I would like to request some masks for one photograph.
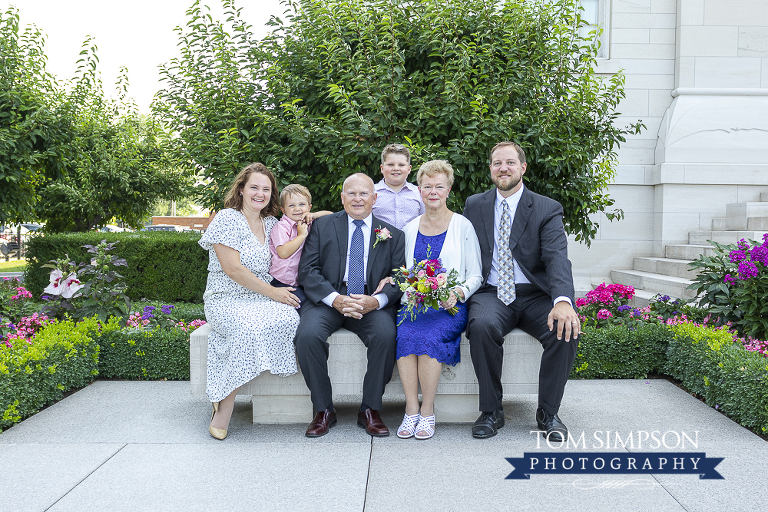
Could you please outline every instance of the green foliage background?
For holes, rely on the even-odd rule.
[[[89,37],[84,42],[75,76],[68,84],[62,84],[46,70],[45,39],[40,30],[33,27],[20,30],[18,10],[11,8],[0,14],[0,223],[39,220],[45,222],[45,230],[54,232],[83,231],[108,224],[115,218],[135,227],[148,215],[155,201],[185,195],[194,178],[176,166],[166,149],[168,136],[160,123],[139,114],[134,104],[128,98],[127,70],[123,69],[117,85],[118,99],[107,98],[99,78],[97,49]]]
[[[234,175],[248,162],[261,161],[276,172],[282,185],[295,181],[309,187],[318,208],[338,209],[342,179],[354,172],[365,172],[378,180],[381,149],[389,142],[403,142],[411,147],[414,165],[439,157],[450,161],[458,174],[449,206],[459,211],[469,195],[489,188],[488,151],[499,140],[516,140],[528,153],[527,186],[559,201],[564,205],[566,229],[588,244],[598,228],[588,215],[610,209],[613,203],[605,191],[614,174],[617,145],[641,126],[615,127],[616,107],[624,95],[622,74],[603,80],[593,72],[596,52],[591,36],[578,37],[579,28],[585,25],[575,0],[534,1],[514,0],[423,0],[415,3],[392,0],[304,0],[286,3],[286,22],[273,17],[274,32],[260,42],[254,39],[233,0],[223,0],[226,22],[215,21],[198,1],[189,9],[187,25],[178,29],[181,56],[161,68],[164,86],[153,109],[177,134],[175,154],[211,182],[200,193],[205,206],[217,210]],[[620,217],[622,212],[606,211],[608,219]]]

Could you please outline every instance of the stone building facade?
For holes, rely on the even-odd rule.
[[[623,126],[641,119],[647,128],[620,147],[617,177],[608,191],[625,214],[624,220],[609,222],[602,214],[595,218],[601,226],[590,248],[571,239],[569,249],[578,290],[590,289],[590,284],[610,279],[611,269],[632,269],[634,258],[641,256],[664,256],[665,245],[687,242],[689,231],[712,230],[713,220],[726,217],[726,204],[760,201],[760,194],[768,192],[768,0],[584,0],[604,28],[602,57],[598,63],[598,72],[606,75],[624,70],[626,97],[619,106]]]

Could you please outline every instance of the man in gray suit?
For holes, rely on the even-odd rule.
[[[376,199],[373,181],[366,174],[354,174],[345,180],[341,197],[344,210],[315,220],[305,243],[299,266],[298,282],[303,287],[308,300],[303,302],[300,310],[301,320],[295,339],[298,360],[316,413],[306,432],[307,437],[323,436],[337,422],[332,400],[332,389],[327,367],[329,348],[327,338],[338,329],[343,327],[357,334],[366,346],[368,363],[363,385],[363,398],[357,423],[373,436],[386,436],[390,433],[379,415],[384,389],[391,378],[395,360],[396,334],[395,315],[401,294],[398,288],[388,283],[381,293],[372,293],[382,279],[393,275],[393,270],[405,264],[404,236],[401,231],[373,216],[371,212]],[[376,238],[379,227],[389,230],[390,238]]]
[[[563,208],[558,202],[530,191],[521,182],[527,166],[523,149],[513,142],[501,142],[492,149],[490,155],[490,172],[495,188],[487,192],[473,195],[467,200],[464,214],[474,225],[481,247],[483,286],[469,300],[469,318],[467,330],[472,361],[479,383],[479,408],[482,413],[473,425],[472,433],[475,438],[492,438],[504,424],[503,393],[501,378],[504,336],[517,326],[539,340],[544,348],[539,372],[539,405],[536,415],[537,424],[550,441],[566,441],[568,432],[558,415],[565,386],[576,356],[580,329],[579,319],[573,307],[574,289],[570,262],[567,256],[567,240],[563,225]]]

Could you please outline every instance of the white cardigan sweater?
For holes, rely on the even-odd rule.
[[[453,213],[447,231],[446,237],[439,256],[444,267],[449,270],[455,268],[458,272],[460,281],[464,281],[463,285],[458,287],[462,289],[466,301],[482,284],[482,275],[481,256],[479,242],[473,226],[470,221],[458,213]],[[414,263],[414,252],[421,216],[414,219],[404,226],[406,267],[410,268]]]

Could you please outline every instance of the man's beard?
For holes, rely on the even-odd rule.
[[[503,182],[498,178],[492,178],[494,185],[501,191],[505,192],[513,189],[521,182],[522,176],[515,180],[513,176],[511,176],[511,180]]]

